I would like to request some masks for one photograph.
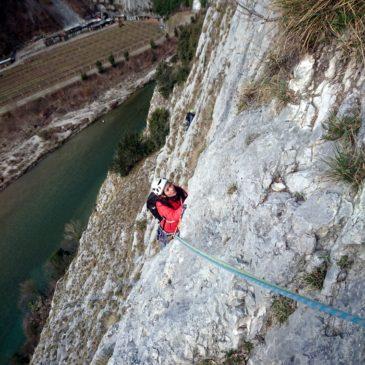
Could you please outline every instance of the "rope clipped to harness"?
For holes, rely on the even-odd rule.
[[[360,317],[352,314],[332,307],[315,300],[308,298],[266,281],[255,276],[245,271],[236,268],[223,261],[216,258],[193,246],[177,235],[173,236],[181,243],[191,251],[201,257],[210,262],[217,267],[221,268],[242,278],[253,284],[257,285],[274,293],[291,299],[304,304],[311,308],[353,323],[362,327],[365,328],[365,318]]]

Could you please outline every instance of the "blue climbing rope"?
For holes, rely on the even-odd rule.
[[[176,235],[175,238],[190,250],[200,256],[207,260],[216,266],[224,269],[252,283],[262,287],[272,292],[286,297],[298,302],[300,302],[308,306],[313,309],[317,310],[353,323],[365,328],[365,318],[353,315],[349,313],[329,306],[314,300],[295,293],[259,278],[256,277],[249,273],[234,267],[210,255],[191,245],[180,237]]]

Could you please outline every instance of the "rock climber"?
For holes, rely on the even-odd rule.
[[[161,247],[165,247],[170,240],[172,239],[174,235],[179,234],[180,223],[183,212],[185,208],[184,202],[188,195],[186,191],[182,188],[173,184],[165,178],[158,178],[153,183],[151,189],[152,191],[149,196],[147,202],[147,207],[151,212],[160,222],[157,234],[157,238],[160,243]]]

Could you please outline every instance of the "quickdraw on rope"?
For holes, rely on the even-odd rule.
[[[256,277],[249,273],[234,267],[229,264],[209,255],[197,248],[191,245],[177,235],[173,238],[175,238],[191,251],[202,257],[210,262],[214,265],[232,273],[252,283],[262,287],[272,292],[286,297],[298,302],[300,302],[308,306],[313,309],[317,310],[353,323],[365,328],[365,318],[360,317],[338,309],[329,306],[312,299],[300,295]]]

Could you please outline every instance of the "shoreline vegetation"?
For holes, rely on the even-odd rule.
[[[38,344],[43,327],[47,321],[57,281],[62,278],[77,253],[80,239],[84,228],[79,221],[71,221],[65,225],[63,239],[58,249],[52,254],[43,267],[43,272],[46,279],[47,283],[41,287],[32,279],[28,279],[20,284],[18,305],[23,314],[23,328],[26,339],[24,345],[14,354],[10,360],[11,365],[29,364],[35,348]]]

